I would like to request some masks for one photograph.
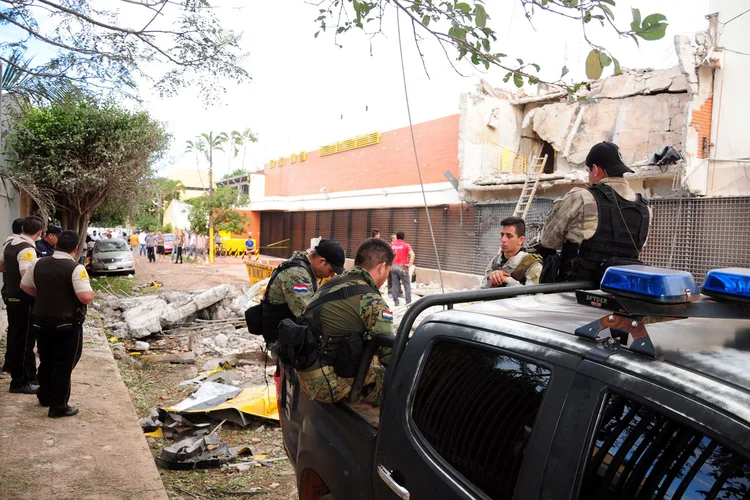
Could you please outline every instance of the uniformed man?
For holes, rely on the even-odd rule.
[[[521,250],[525,240],[526,229],[524,220],[518,217],[509,217],[501,221],[501,251],[490,263],[487,269],[481,285],[482,288],[489,288],[509,286],[530,285],[538,284],[542,268],[542,261],[541,256]]]
[[[61,233],[53,256],[40,259],[31,265],[21,280],[21,289],[36,298],[33,310],[32,330],[36,331],[40,358],[39,375],[40,386],[37,396],[41,405],[45,407],[49,406],[48,417],[55,418],[76,415],[79,409],[68,405],[72,371],[79,360],[82,352],[82,326],[85,318],[86,306],[95,299],[85,268],[75,260],[79,238],[78,232],[68,230]]]
[[[320,329],[319,333],[322,339],[318,345],[319,357],[313,366],[298,373],[300,388],[310,399],[330,403],[345,399],[349,395],[354,378],[337,375],[338,357],[342,350],[339,344],[350,335],[360,336],[366,341],[379,334],[393,334],[393,315],[379,290],[386,281],[393,264],[394,254],[387,242],[379,238],[369,238],[359,246],[355,259],[354,268],[324,284],[313,298],[304,316]],[[385,374],[384,359],[374,359],[365,381],[365,389],[370,389],[363,401],[378,406],[382,397],[382,386]],[[359,359],[349,360],[354,367],[358,366],[361,359],[361,352]],[[390,348],[387,353],[381,350],[381,354],[389,354]]]
[[[39,238],[45,226],[44,222],[39,216],[28,216],[23,219],[21,234],[15,238],[5,246],[2,264],[3,278],[6,286],[8,321],[8,350],[11,367],[11,377],[10,392],[16,393],[35,394],[38,388],[36,384],[36,358],[34,353],[35,337],[29,326],[33,298],[21,290],[20,282],[27,270],[37,259],[35,240]]]
[[[37,253],[39,257],[51,256],[54,252],[56,247],[59,235],[63,232],[61,226],[49,225],[43,238],[36,242]]]
[[[586,158],[590,186],[586,188],[574,188],[561,199],[557,200],[547,219],[542,232],[540,243],[544,249],[561,250],[558,272],[548,272],[548,263],[554,262],[551,257],[546,258],[542,282],[558,281],[599,280],[603,272],[603,266],[617,258],[621,262],[636,262],[647,238],[651,217],[650,209],[644,199],[632,190],[623,174],[633,171],[624,164],[617,145],[611,142],[603,142],[593,146]]]
[[[317,291],[318,280],[330,277],[334,275],[343,273],[345,261],[345,251],[336,240],[324,238],[320,240],[317,246],[308,253],[299,251],[295,252],[290,259],[281,264],[274,272],[269,281],[264,298],[261,304],[263,327],[263,336],[269,344],[274,343],[278,336],[278,324],[285,318],[295,318],[301,316],[314,293]]]
[[[2,251],[0,251],[0,262],[4,263],[4,252],[5,248],[15,237],[21,233],[22,229],[23,218],[17,218],[12,223],[12,234],[6,238],[2,246]],[[6,348],[4,356],[4,360],[1,371],[3,372],[10,373],[10,358],[7,346],[11,344],[11,341],[9,337],[11,335],[11,331],[9,328],[6,334]],[[7,308],[8,303],[6,291],[8,287],[4,281],[0,291],[3,301]]]

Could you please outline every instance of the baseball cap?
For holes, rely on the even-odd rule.
[[[49,234],[53,234],[59,236],[62,232],[62,228],[59,226],[53,225],[49,225],[47,228],[46,232]]]
[[[586,158],[586,165],[590,168],[595,164],[603,169],[609,176],[622,177],[624,173],[633,172],[633,170],[626,166],[623,160],[618,146],[612,142],[604,141],[593,146],[588,154]]]
[[[343,248],[336,240],[324,238],[322,238],[314,249],[317,255],[326,259],[336,274],[341,274],[344,272],[345,252]]]

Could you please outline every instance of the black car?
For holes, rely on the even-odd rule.
[[[625,267],[607,271],[600,290],[587,283],[557,284],[464,292],[426,297],[415,303],[402,320],[397,334],[379,340],[394,347],[386,378],[383,403],[379,409],[357,402],[315,403],[299,391],[291,368],[283,365],[277,388],[285,447],[297,473],[299,499],[423,499],[474,498],[515,499],[750,499],[750,270],[731,270],[708,273],[702,296],[695,284],[658,269]],[[376,343],[369,344],[349,401],[356,401]],[[442,304],[448,309],[428,316],[410,338],[407,334],[423,309]],[[648,276],[680,284],[674,293],[649,281]],[[467,307],[452,309],[453,304],[479,301]]]

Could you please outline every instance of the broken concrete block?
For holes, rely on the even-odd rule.
[[[117,300],[117,307],[119,310],[126,311],[137,307],[142,306],[154,301],[159,300],[159,297],[155,295],[144,295],[142,296],[129,298],[125,298]]]
[[[148,342],[140,341],[136,341],[135,344],[134,350],[141,351],[146,351],[148,350],[150,346]]]
[[[214,338],[214,343],[219,347],[225,347],[227,346],[228,338],[225,334],[219,333]]]
[[[187,353],[170,355],[157,355],[143,356],[142,359],[147,360],[154,363],[171,363],[194,364],[196,360],[196,355],[192,352]]]
[[[196,313],[198,308],[195,302],[192,300],[182,305],[178,305],[174,303],[167,306],[163,311],[161,318],[161,323],[164,327],[169,326],[183,322],[190,316]]]
[[[204,309],[224,299],[232,288],[229,284],[223,284],[208,290],[194,297],[193,300],[199,310]]]
[[[166,302],[160,299],[145,301],[147,302],[143,304],[128,310],[124,312],[123,317],[128,326],[129,336],[136,339],[146,337],[152,334],[161,332],[161,317],[167,305]]]

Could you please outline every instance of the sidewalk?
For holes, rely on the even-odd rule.
[[[47,418],[47,409],[39,406],[35,396],[8,393],[10,377],[0,378],[0,499],[167,499],[166,493],[127,392],[106,340],[95,319],[89,317],[85,326],[83,355],[73,374],[71,405],[80,407],[79,416],[58,419]]]

